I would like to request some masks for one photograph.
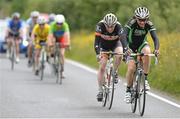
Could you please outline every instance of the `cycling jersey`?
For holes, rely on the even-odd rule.
[[[35,36],[35,40],[34,38],[35,44],[35,48],[40,48],[42,47],[38,44],[42,41],[46,42],[47,40],[47,39],[49,32],[49,25],[47,24],[46,23],[43,30],[42,30],[39,25],[40,24],[36,24],[33,29],[33,33]]]
[[[58,27],[56,23],[57,22],[52,22],[50,25],[50,33],[51,33],[57,38],[59,38],[63,36],[65,32],[69,32],[69,27],[67,23],[65,22],[61,25],[63,26]]]
[[[26,22],[29,27],[29,34],[31,35],[33,29],[36,24],[33,22],[32,18],[29,18]]]
[[[148,45],[146,36],[148,32],[149,31],[153,39],[155,47],[155,49],[159,49],[159,42],[155,32],[156,29],[151,21],[148,20],[146,23],[144,28],[139,27],[138,23],[137,23],[136,19],[132,18],[125,26],[125,32],[127,36],[128,40],[128,44],[131,49],[135,52],[140,52],[143,47],[144,47],[147,43]]]
[[[110,33],[106,30],[106,26],[104,25],[103,21],[101,21],[97,24],[96,29],[95,40],[94,47],[97,55],[98,54],[100,53],[100,50],[110,51],[108,50],[114,51],[115,48],[119,46],[121,46],[121,42],[119,38],[119,37],[117,39],[113,40],[106,40],[101,37],[100,34],[111,36],[121,36],[123,35],[123,30],[122,25],[118,22],[115,26],[114,31],[111,33]]]
[[[22,21],[20,19],[17,23],[13,20],[10,20],[8,23],[8,27],[11,31],[15,33],[19,33],[19,31],[22,27]]]

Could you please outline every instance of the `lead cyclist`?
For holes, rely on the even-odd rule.
[[[149,10],[145,7],[138,7],[135,11],[134,16],[133,18],[129,20],[129,21],[125,26],[125,33],[127,37],[128,41],[129,48],[135,53],[141,53],[150,54],[151,52],[150,47],[147,41],[147,33],[150,32],[150,34],[154,42],[154,48],[155,48],[154,52],[158,57],[159,53],[159,41],[156,34],[156,29],[153,24],[149,19],[150,13],[149,15]],[[130,103],[131,99],[131,93],[130,93],[132,85],[133,85],[133,78],[135,70],[136,64],[135,66],[135,61],[134,57],[128,57],[127,59],[128,69],[126,75],[127,83],[127,87],[126,91],[125,98],[126,103]],[[143,63],[143,67],[145,78],[146,79],[145,82],[146,89],[149,90],[150,88],[147,78],[148,76],[150,64],[150,57],[148,56],[143,56],[142,59]]]

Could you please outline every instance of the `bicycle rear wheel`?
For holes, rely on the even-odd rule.
[[[139,79],[139,87],[138,85],[139,89],[138,88],[139,91],[138,96],[139,110],[140,115],[143,116],[145,109],[146,95],[145,82],[145,78],[144,74],[141,74],[140,78]]]
[[[42,53],[42,55],[41,59],[42,57],[41,62],[40,70],[41,72],[41,80],[43,80],[44,74],[44,53]]]
[[[109,92],[108,99],[108,109],[110,110],[112,106],[113,102],[114,94],[114,86],[115,78],[115,74],[113,73],[115,73],[113,68],[111,67],[109,76],[108,85],[108,94]]]
[[[138,81],[139,75],[137,74],[135,74],[135,77],[133,81],[133,86],[131,92],[131,107],[132,113],[135,113],[137,105],[138,91]]]

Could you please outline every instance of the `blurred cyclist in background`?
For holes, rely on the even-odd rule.
[[[49,33],[49,25],[47,23],[46,19],[42,16],[41,15],[38,19],[38,24],[35,25],[32,32],[32,37],[33,43],[35,46],[35,68],[36,72],[35,70],[35,75],[38,75],[39,73],[39,60],[41,49],[42,48],[40,44],[42,42],[47,42],[47,38]]]
[[[11,50],[10,52],[10,48],[12,44],[12,40],[15,40],[16,52],[16,62],[18,63],[20,61],[19,56],[20,49],[19,46],[20,43],[23,35],[22,25],[22,21],[20,19],[20,13],[16,12],[12,14],[12,18],[8,23],[7,29],[5,37],[8,47],[7,50],[7,57],[9,58]]]
[[[27,55],[28,53],[28,66],[30,67],[32,64],[32,46],[33,46],[31,37],[32,31],[34,27],[37,23],[38,18],[39,16],[39,12],[37,11],[32,11],[30,15],[30,17],[27,21],[27,31],[26,31],[28,42],[29,40]]]
[[[48,24],[50,24],[55,21],[55,19],[56,15],[54,13],[50,13],[52,14],[49,14],[49,17]]]
[[[57,16],[56,14],[55,21],[51,23],[50,28],[49,41],[48,39],[49,43],[49,46],[56,46],[54,44],[56,43],[54,42],[59,42],[60,44],[60,51],[59,51],[61,55],[62,66],[60,67],[62,67],[61,70],[63,73],[64,69],[64,63],[65,57],[64,59],[65,55],[64,57],[65,52],[65,48],[70,46],[70,33],[69,26],[65,20],[65,19],[64,15],[60,14],[58,14]],[[53,53],[52,51],[54,50],[51,50],[52,55],[53,57]],[[64,78],[64,76],[61,77]]]

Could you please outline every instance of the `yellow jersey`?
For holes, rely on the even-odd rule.
[[[35,40],[42,41],[47,41],[47,39],[49,32],[49,25],[47,24],[46,23],[43,29],[41,29],[39,24],[36,24],[33,29],[33,33],[36,37]]]

